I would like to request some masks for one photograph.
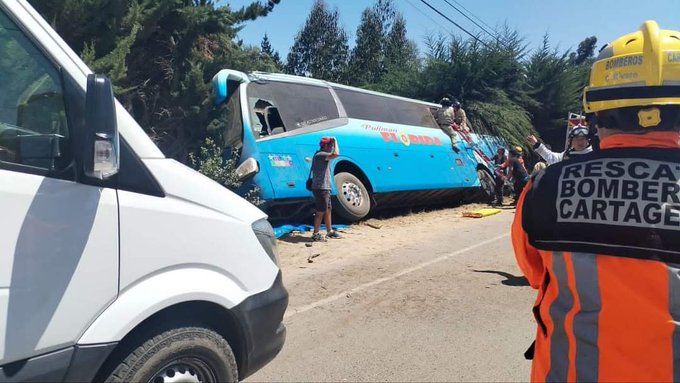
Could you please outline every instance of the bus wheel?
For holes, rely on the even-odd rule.
[[[490,202],[494,199],[495,195],[495,191],[496,183],[494,179],[491,174],[487,171],[483,169],[478,169],[477,171],[478,177],[480,180],[481,187],[478,195],[480,200],[484,202]]]
[[[335,175],[334,179],[337,192],[337,196],[334,200],[334,210],[339,216],[350,222],[354,222],[359,220],[366,216],[370,211],[371,205],[369,194],[367,189],[363,183],[352,173],[342,172]]]

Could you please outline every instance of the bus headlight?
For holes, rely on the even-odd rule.
[[[275,234],[271,225],[266,218],[264,218],[254,222],[251,227],[257,238],[259,242],[273,262],[279,267],[279,262],[277,246],[277,240]]]
[[[250,157],[244,161],[236,168],[235,172],[239,180],[242,181],[254,175],[259,172],[259,164],[254,158]]]

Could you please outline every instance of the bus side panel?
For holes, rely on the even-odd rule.
[[[356,163],[366,174],[371,182],[375,192],[385,192],[456,188],[472,186],[476,179],[475,170],[476,164],[472,164],[462,151],[458,154],[453,153],[449,137],[440,130],[385,123],[366,123],[359,120],[350,120],[350,124],[342,129],[344,133],[340,145],[342,154],[354,159]]]
[[[340,150],[340,157],[332,162],[331,166],[334,170],[338,162],[349,161],[360,169],[367,177],[371,187],[375,193],[441,189],[450,189],[472,187],[478,184],[476,173],[476,161],[463,150],[459,153],[452,152],[450,138],[440,130],[384,123],[372,123],[350,119],[347,125],[334,128],[278,138],[257,141],[257,156],[261,170],[256,179],[263,185],[267,176],[271,182],[271,194],[262,193],[262,197],[267,200],[310,197],[310,192],[305,189],[305,183],[310,171],[312,158],[318,147],[320,137],[333,136],[338,139]],[[331,182],[332,193],[335,194],[333,182]]]
[[[284,139],[275,139],[259,142],[259,149],[260,167],[268,172],[273,192],[273,198],[277,199],[292,198],[309,195],[305,187],[306,179],[308,174],[304,162],[296,152],[296,144],[297,138]]]

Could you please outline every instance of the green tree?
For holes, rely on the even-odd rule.
[[[340,24],[339,15],[337,8],[331,11],[323,0],[316,0],[304,25],[295,37],[294,43],[288,55],[285,71],[290,74],[317,78],[332,81],[340,81],[345,71],[348,55],[348,38],[347,34]]]
[[[530,115],[524,107],[531,99],[527,96],[524,72],[521,62],[525,54],[526,47],[518,33],[505,28],[498,41],[485,41],[480,38],[464,40],[459,38],[439,36],[429,36],[426,42],[428,49],[420,76],[419,98],[437,101],[444,95],[452,95],[462,102],[474,131],[484,133],[500,135],[513,144],[524,144],[526,135],[533,132]]]
[[[356,44],[351,53],[348,68],[347,79],[351,85],[360,86],[379,82],[384,72],[384,52],[383,47],[385,39],[383,32],[382,21],[374,8],[367,8],[362,13],[361,21],[357,29],[356,38]]]
[[[378,83],[369,87],[382,92],[401,95],[409,98],[417,97],[417,91],[419,84],[420,61],[418,55],[418,51],[415,43],[407,38],[406,22],[401,14],[397,14],[385,40],[384,51],[384,64],[385,72]]]
[[[270,59],[272,60],[276,67],[279,71],[284,67],[280,59],[280,56],[278,52],[273,50],[269,39],[266,32],[261,43],[260,48],[263,56],[263,60]]]
[[[222,126],[211,103],[210,82],[213,75],[222,68],[246,70],[270,70],[275,68],[271,60],[263,61],[256,48],[242,46],[233,41],[243,23],[271,12],[278,1],[256,2],[235,11],[228,6],[217,7],[214,1],[206,0],[31,0],[32,4],[45,16],[73,49],[82,56],[94,71],[107,74],[114,83],[116,95],[166,155],[187,163],[189,153],[196,152],[208,134],[217,134]]]
[[[584,83],[584,72],[582,66],[574,65],[569,53],[561,53],[550,47],[548,36],[545,36],[541,47],[532,54],[526,63],[527,82],[530,96],[535,100],[534,104],[528,106],[527,110],[531,113],[533,125],[546,142],[550,143],[554,150],[563,149],[567,112],[581,112],[580,96]]]
[[[569,58],[572,63],[576,65],[580,65],[584,63],[593,58],[597,43],[597,38],[594,36],[592,36],[587,38],[580,42],[578,46],[576,52],[569,53]]]

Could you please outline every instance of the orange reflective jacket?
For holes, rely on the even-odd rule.
[[[538,325],[531,376],[531,381],[680,381],[680,325],[680,274],[680,150],[680,134],[673,132],[651,132],[644,135],[616,134],[603,140],[599,151],[580,158],[552,165],[528,184],[520,198],[512,230],[512,241],[518,264],[532,287],[538,290],[533,312]]]

